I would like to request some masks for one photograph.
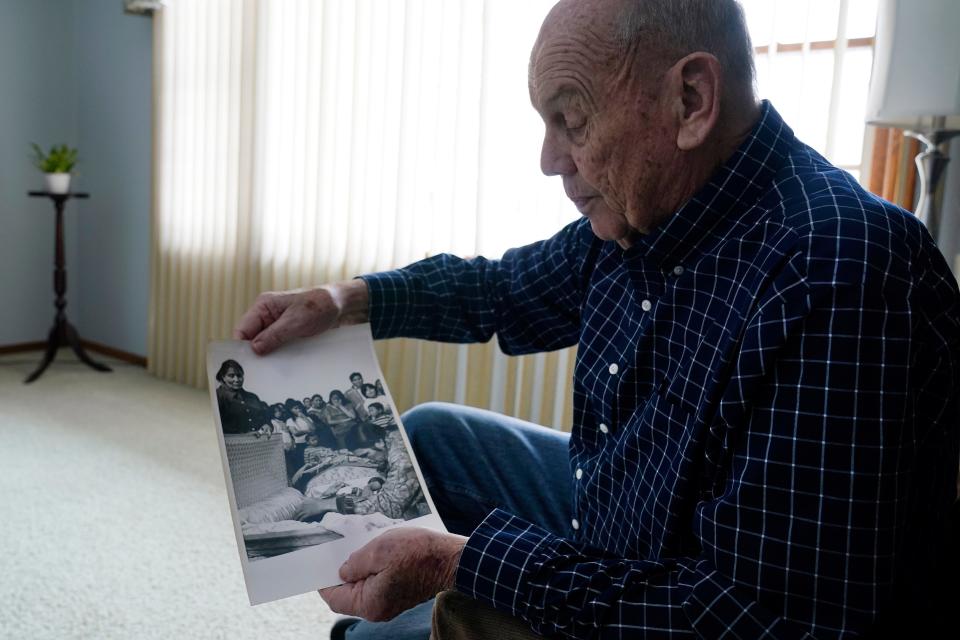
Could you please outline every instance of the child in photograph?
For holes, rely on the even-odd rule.
[[[367,383],[363,383],[360,388],[361,393],[366,415],[366,419],[360,422],[358,429],[358,434],[363,446],[367,446],[382,437],[382,430],[377,428],[373,421],[373,417],[370,410],[371,405],[376,404],[380,404],[382,414],[382,402],[377,399],[384,396],[384,391],[380,380],[376,380],[376,384]]]
[[[392,411],[379,402],[375,402],[370,404],[368,408],[369,416],[369,421],[383,431],[396,426]]]
[[[361,388],[361,392],[365,400],[366,407],[367,405],[368,407],[371,402],[380,397],[385,396],[385,391],[381,381],[379,379],[374,383],[364,383]]]
[[[286,433],[286,421],[288,417],[286,410],[282,403],[275,403],[269,407],[270,417],[270,422],[271,432],[275,434],[281,434]]]
[[[311,433],[306,436],[305,447],[303,451],[303,464],[291,477],[290,484],[301,491],[305,490],[306,485],[310,478],[320,471],[336,463],[338,452],[330,448],[321,445],[320,436],[316,433]]]
[[[315,433],[306,436],[306,447],[304,451],[304,466],[307,467],[320,465],[333,456],[337,455],[337,451],[321,445],[319,435]]]
[[[369,497],[371,495],[382,488],[384,481],[382,477],[378,476],[374,476],[367,479],[355,479],[345,483],[336,491],[336,495],[351,495],[358,499]]]
[[[269,418],[259,430],[254,432],[254,435],[258,437],[265,435],[268,439],[275,436],[282,437],[284,450],[288,450],[294,447],[293,438],[289,434],[286,422],[288,417],[284,405],[280,403],[277,403],[269,406],[265,413],[268,418]]]
[[[369,409],[370,405],[376,402],[381,402],[377,399],[384,395],[382,391],[382,385],[379,392],[376,385],[368,383],[365,383],[361,389],[364,399],[365,407],[369,414]],[[377,382],[379,385],[379,380]]]
[[[384,479],[378,476],[369,479],[367,485],[367,492],[365,498],[380,491],[384,484]]]
[[[286,420],[286,429],[293,441],[293,447],[287,451],[287,473],[292,473],[303,465],[303,453],[306,447],[306,436],[317,432],[317,427],[313,420],[306,414],[306,410],[302,403],[290,397],[285,403],[285,407],[290,417]]]

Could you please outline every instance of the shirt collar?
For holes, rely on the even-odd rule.
[[[669,268],[689,262],[694,256],[707,250],[713,242],[719,241],[725,231],[752,207],[770,184],[785,158],[794,139],[793,132],[770,103],[764,99],[761,105],[761,116],[749,135],[735,152],[713,175],[707,184],[670,217],[666,222],[648,234],[640,237],[623,255],[628,265],[636,260]]]

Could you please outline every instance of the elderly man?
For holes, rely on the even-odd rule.
[[[322,594],[333,609],[373,620],[352,625],[346,638],[425,638],[429,632],[430,597],[447,589],[538,634],[565,637],[846,638],[911,629],[916,638],[944,623],[934,573],[945,544],[945,516],[955,497],[960,304],[956,282],[927,232],[911,215],[875,197],[798,140],[771,105],[754,98],[752,52],[741,9],[734,0],[563,0],[549,13],[534,47],[529,68],[530,99],[546,125],[541,169],[558,177],[583,217],[546,241],[509,251],[499,260],[437,256],[401,269],[303,292],[263,294],[237,327],[261,354],[293,338],[368,319],[377,338],[400,336],[459,342],[498,340],[506,354],[530,353],[578,344],[572,433],[567,436],[486,412],[438,404],[415,409],[403,419],[449,534],[413,529],[391,530],[351,556],[340,571],[345,583]],[[449,612],[439,611],[437,634],[443,637]]]

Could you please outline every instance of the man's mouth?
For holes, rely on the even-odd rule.
[[[586,213],[589,207],[591,202],[595,200],[598,196],[592,196],[588,197],[582,197],[570,198],[578,210],[582,213]]]

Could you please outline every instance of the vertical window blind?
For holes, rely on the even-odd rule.
[[[158,376],[202,387],[205,344],[228,336],[234,323],[259,292],[310,286],[401,265],[438,252],[497,257],[506,249],[547,237],[578,215],[556,181],[538,172],[542,125],[527,96],[527,59],[542,20],[554,0],[402,0],[169,0],[155,15],[156,166],[149,367]],[[755,41],[761,97],[771,97],[802,138],[857,173],[862,151],[862,117],[871,56],[873,0],[745,1]],[[480,406],[559,428],[569,428],[574,349],[517,358],[504,356],[494,344],[462,346],[393,339],[376,345],[385,376],[402,410],[432,398]]]

